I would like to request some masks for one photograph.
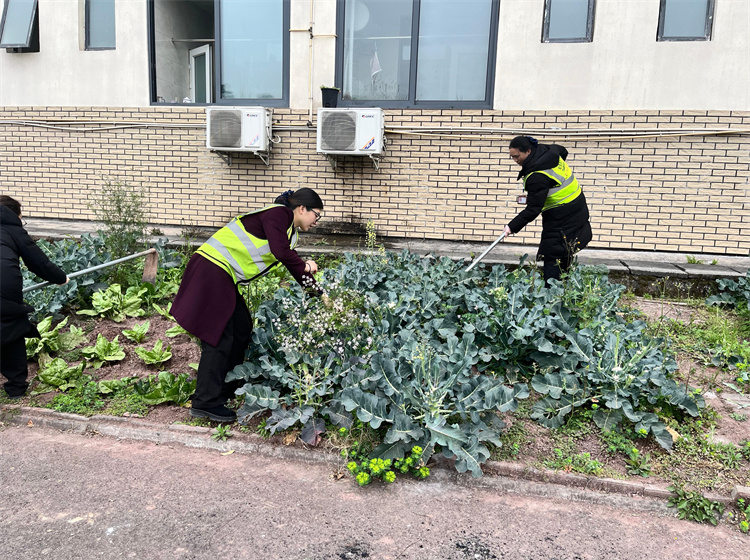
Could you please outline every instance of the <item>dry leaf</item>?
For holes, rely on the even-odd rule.
[[[290,432],[285,434],[283,438],[283,444],[288,446],[294,444],[298,438],[299,436],[299,431],[297,430],[293,430]]]
[[[672,435],[673,439],[675,442],[681,439],[681,435],[675,430],[669,426],[665,426],[665,429]]]
[[[27,424],[28,427],[33,427],[34,425],[32,420],[29,420]]]

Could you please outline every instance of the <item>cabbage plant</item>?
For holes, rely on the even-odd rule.
[[[466,273],[464,265],[445,258],[421,257],[404,251],[400,254],[382,252],[367,256],[347,254],[339,267],[325,270],[319,280],[333,303],[329,308],[318,298],[306,298],[299,288],[281,289],[259,307],[248,360],[230,372],[227,379],[246,381],[238,393],[245,398],[238,416],[245,420],[260,412],[271,411],[265,426],[272,432],[301,424],[303,441],[316,445],[325,431],[326,421],[348,428],[355,416],[381,433],[382,443],[373,450],[373,457],[397,458],[418,444],[427,456],[438,451],[455,459],[456,469],[481,476],[481,464],[490,456],[488,444],[499,446],[503,425],[498,414],[515,410],[520,400],[534,396],[532,417],[552,429],[561,426],[577,407],[596,409],[594,420],[604,430],[628,421],[668,449],[673,443],[661,416],[697,415],[704,399],[672,378],[677,366],[661,340],[646,337],[643,323],[624,320],[617,304],[624,288],[607,281],[605,276],[575,267],[562,283],[554,281],[547,288],[535,268],[522,265],[510,272],[502,266]]]

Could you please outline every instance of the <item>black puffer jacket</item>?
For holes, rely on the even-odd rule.
[[[66,282],[66,273],[53,263],[33,241],[23,227],[20,218],[8,207],[0,205],[0,340],[4,345],[22,337],[38,337],[39,333],[28,319],[28,314],[35,309],[24,303],[22,295],[23,281],[20,268],[19,257],[23,259],[25,264],[29,270],[44,280],[59,284]]]
[[[577,251],[586,247],[593,237],[585,195],[581,193],[574,201],[546,211],[542,214],[542,235],[536,260],[553,260],[562,259]],[[527,206],[507,225],[513,233],[517,233],[541,213],[550,188],[557,187],[557,182],[540,173],[534,173],[526,180]],[[538,144],[524,163],[518,176],[519,180],[535,171],[550,169],[558,165],[560,157],[567,159],[568,152],[563,146]]]

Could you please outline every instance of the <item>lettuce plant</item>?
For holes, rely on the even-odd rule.
[[[95,369],[100,367],[106,362],[112,362],[119,361],[125,358],[125,353],[120,346],[117,335],[111,342],[102,334],[98,334],[95,345],[83,348],[82,353],[87,360]]]
[[[147,321],[141,324],[135,324],[132,329],[125,329],[121,332],[125,337],[133,342],[137,343],[141,343],[145,338],[150,326],[150,321]]]
[[[145,403],[149,405],[156,405],[168,402],[173,402],[180,406],[185,405],[190,399],[195,390],[196,384],[196,380],[190,378],[190,376],[186,373],[175,375],[167,371],[161,371],[156,376],[151,375],[135,383],[134,388],[137,393],[142,396]]]
[[[85,341],[85,336],[82,329],[74,326],[70,326],[69,333],[61,332],[62,328],[67,325],[68,318],[66,317],[53,328],[52,323],[53,319],[52,316],[48,316],[38,323],[37,328],[41,336],[40,338],[30,338],[25,340],[27,359],[33,359],[40,355],[39,361],[42,363],[48,360],[50,354],[61,351],[72,350]]]
[[[172,358],[171,345],[163,349],[163,343],[161,340],[157,340],[152,351],[142,347],[135,348],[136,354],[148,365],[160,365]]]
[[[75,387],[81,378],[85,364],[82,363],[76,366],[69,366],[62,358],[54,358],[36,375],[41,384],[34,390],[32,394],[39,394],[56,390],[63,391],[71,387]]]
[[[86,309],[78,311],[78,314],[94,316],[104,316],[110,318],[116,322],[120,322],[124,320],[126,316],[131,317],[142,317],[146,312],[140,307],[143,303],[143,297],[146,292],[146,288],[129,287],[123,295],[122,288],[119,284],[112,284],[105,290],[98,291],[93,294],[91,304],[93,309]]]

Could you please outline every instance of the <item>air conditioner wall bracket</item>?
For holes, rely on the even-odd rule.
[[[230,166],[232,165],[232,152],[226,152],[215,150],[211,151],[216,154]],[[253,152],[253,154],[259,157],[267,167],[269,166],[270,156],[270,152]]]
[[[382,156],[375,154],[369,154],[370,159],[372,159],[374,166],[376,170],[379,170],[379,162],[381,161],[382,157]]]
[[[212,150],[212,152],[219,156],[222,160],[224,160],[227,165],[230,166],[232,165],[232,156],[231,152],[225,152],[214,150]]]

